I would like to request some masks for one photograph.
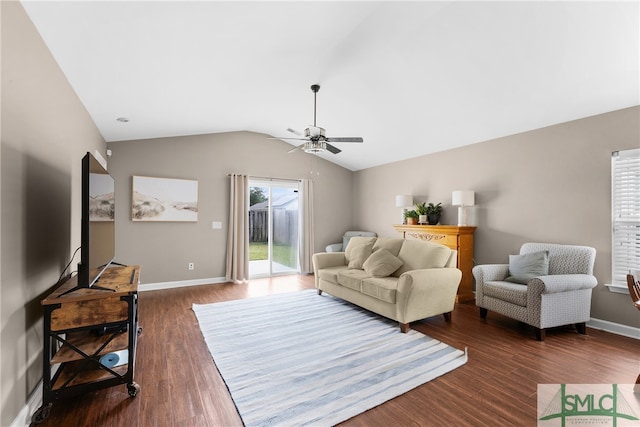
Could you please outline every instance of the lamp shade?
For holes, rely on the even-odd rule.
[[[452,192],[452,205],[457,206],[473,206],[475,203],[475,195],[474,191],[470,190],[458,190]]]
[[[400,208],[413,206],[413,196],[411,195],[397,195],[396,198],[396,207]]]

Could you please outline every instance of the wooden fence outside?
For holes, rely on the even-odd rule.
[[[298,210],[293,210],[276,209],[272,211],[274,216],[273,227],[273,244],[292,245],[297,244],[298,238]],[[264,209],[259,211],[249,211],[249,242],[268,242],[268,234],[269,212]]]

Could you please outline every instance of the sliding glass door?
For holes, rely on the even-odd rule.
[[[272,276],[282,274],[291,274],[299,272],[298,256],[299,238],[299,183],[295,181],[264,180],[250,179],[249,184],[250,195],[249,220],[249,274],[251,278]]]

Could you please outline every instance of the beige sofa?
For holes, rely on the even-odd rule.
[[[441,314],[449,321],[455,302],[456,295],[462,274],[456,267],[457,252],[439,244],[417,240],[406,240],[398,238],[352,237],[345,252],[317,253],[313,255],[315,285],[321,295],[323,291],[391,319],[398,321],[402,332],[408,332],[411,322]]]

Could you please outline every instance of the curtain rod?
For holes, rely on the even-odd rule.
[[[294,179],[280,178],[266,177],[262,177],[247,175],[251,179],[257,179],[275,181],[273,180],[282,181],[301,182],[303,181],[300,179]],[[227,174],[228,178],[229,177],[233,174]]]

